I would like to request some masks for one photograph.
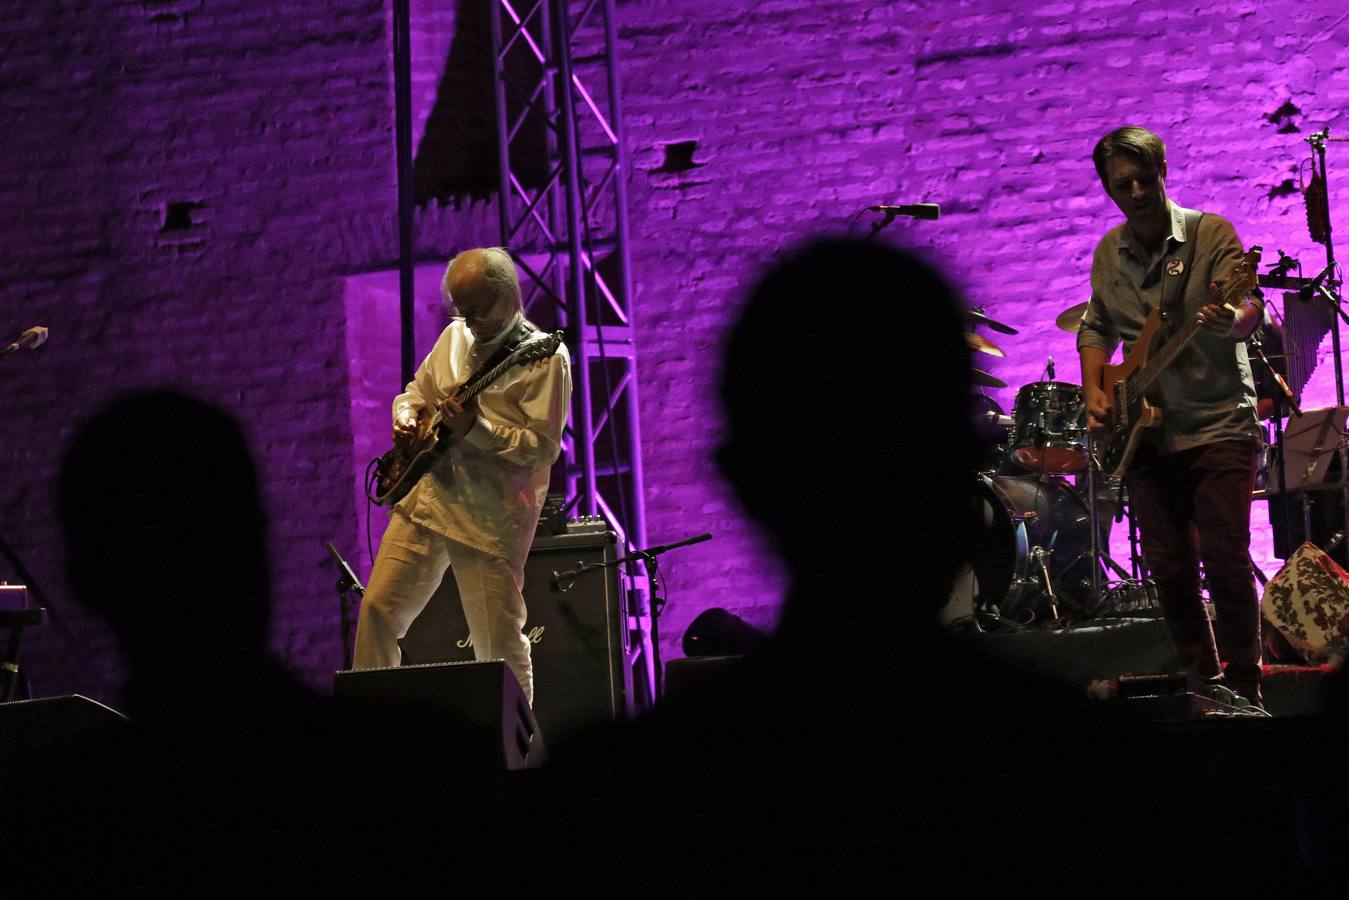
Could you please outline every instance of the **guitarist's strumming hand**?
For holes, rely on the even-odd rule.
[[[463,439],[472,428],[478,417],[478,408],[476,399],[469,401],[467,405],[462,405],[452,397],[446,397],[439,405],[442,423],[449,429],[456,439]]]
[[[1103,433],[1106,429],[1105,421],[1108,415],[1108,398],[1105,392],[1098,386],[1084,386],[1084,397],[1087,407],[1087,418],[1088,430],[1094,434]]]
[[[410,406],[400,410],[393,423],[393,438],[396,443],[402,440],[406,440],[417,435],[419,428],[419,412]]]

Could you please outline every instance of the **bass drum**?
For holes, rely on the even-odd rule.
[[[970,604],[976,609],[997,609],[1002,616],[1026,624],[1054,619],[1054,605],[1043,583],[1046,568],[1060,617],[1091,610],[1092,602],[1090,551],[1090,511],[1082,498],[1069,482],[1055,476],[1037,475],[1015,476],[980,476],[977,487],[978,514],[982,516],[983,531],[975,545],[970,586],[974,592]]]

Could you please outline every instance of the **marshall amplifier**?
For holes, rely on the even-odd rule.
[[[632,666],[628,648],[627,609],[616,568],[590,570],[574,579],[564,592],[553,582],[553,573],[616,559],[616,539],[611,531],[536,536],[525,569],[524,597],[528,611],[524,631],[531,641],[534,676],[534,711],[544,737],[554,749],[569,736],[591,725],[622,719],[632,712]],[[475,659],[453,573],[448,571],[440,586],[401,642],[405,664],[467,661]]]

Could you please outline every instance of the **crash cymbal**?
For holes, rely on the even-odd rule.
[[[1007,383],[987,372],[973,367],[972,372],[972,380],[973,384],[986,387],[1003,388],[1007,387]]]
[[[985,315],[982,307],[975,307],[967,310],[967,316],[968,320],[978,325],[985,325],[996,331],[1006,334],[1018,334],[1017,329],[994,320]]]
[[[981,336],[972,332],[967,332],[965,336],[967,344],[972,351],[983,353],[999,358],[1005,358],[1005,352],[994,344]]]
[[[1076,333],[1090,301],[1084,301],[1065,310],[1056,317],[1055,323],[1058,328],[1069,333]]]

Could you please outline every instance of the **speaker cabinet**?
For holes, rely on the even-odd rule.
[[[0,703],[0,786],[11,776],[20,777],[26,764],[43,762],[91,744],[103,735],[113,733],[127,724],[127,719],[121,714],[99,702],[80,695],[69,695],[49,698]]]
[[[623,719],[632,711],[633,681],[628,645],[627,611],[616,568],[590,570],[574,579],[565,592],[553,584],[553,572],[575,570],[582,564],[606,562],[616,558],[613,532],[537,536],[525,567],[524,597],[527,609],[526,635],[530,638],[534,677],[534,711],[542,730],[553,746],[591,725]],[[447,572],[443,582],[401,642],[405,664],[473,660],[474,656],[453,572]]]
[[[411,720],[419,708],[443,714],[452,728],[446,733],[454,745],[451,751],[458,760],[478,763],[489,769],[520,769],[541,766],[546,754],[543,736],[515,676],[502,660],[339,671],[334,679],[334,695],[340,699],[362,703],[379,703],[408,714]]]

